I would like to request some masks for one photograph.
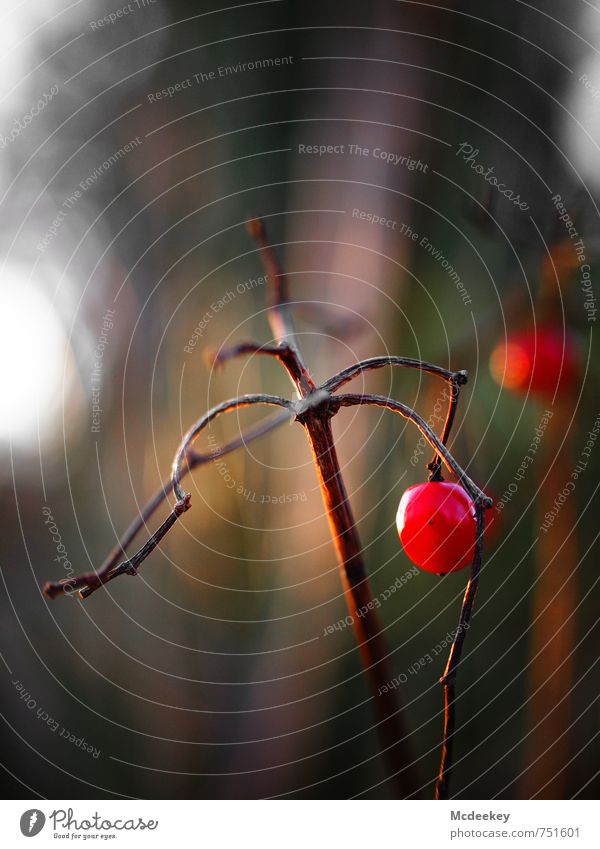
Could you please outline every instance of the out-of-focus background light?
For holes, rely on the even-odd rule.
[[[2,286],[0,290],[0,313],[2,317],[2,331],[0,335],[0,439],[11,439],[19,448],[26,444],[33,450],[38,436],[43,439],[54,431],[63,402],[63,365],[69,350],[67,336],[59,316],[44,292],[26,277],[26,270],[8,266],[2,270]]]

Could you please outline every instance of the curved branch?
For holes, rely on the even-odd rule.
[[[408,420],[412,421],[436,453],[441,457],[442,461],[451,472],[455,474],[476,505],[480,505],[485,508],[491,507],[493,502],[465,472],[425,421],[411,408],[386,396],[347,394],[348,395],[333,396],[331,400],[337,402],[340,406],[373,405],[386,408],[401,415]]]
[[[275,429],[284,423],[290,421],[290,413],[284,412],[256,425],[241,433],[240,435],[229,441],[222,446],[209,453],[201,453],[191,450],[188,453],[188,470],[190,471],[201,465],[208,463],[252,442]],[[170,489],[172,477],[164,484],[164,488],[167,492]]]
[[[80,597],[85,598],[91,593],[87,590],[95,589],[127,570],[130,560],[115,569],[117,563],[126,553],[127,548],[166,498],[172,486],[172,476],[171,474],[144,506],[138,516],[133,520],[120,538],[117,544],[107,556],[98,570],[56,582],[46,582],[42,590],[50,599],[63,594],[68,595],[80,589]],[[198,467],[223,456],[265,435],[290,419],[289,414],[285,412],[276,416],[249,429],[222,446],[209,453],[199,453],[192,450],[188,452],[188,462],[182,473],[182,477]]]
[[[140,549],[130,558],[100,579],[96,576],[86,588],[80,591],[80,598],[86,598],[101,586],[121,574],[136,575],[138,567],[149,556],[180,516],[191,507],[191,493],[186,493],[180,485],[184,473],[182,468],[184,458],[188,459],[187,472],[190,468],[189,449],[197,436],[207,425],[221,414],[234,409],[264,403],[291,408],[292,403],[278,396],[261,395],[247,395],[232,399],[214,407],[205,414],[189,429],[181,443],[173,463],[171,483],[176,497],[176,502],[170,514],[160,527]]]
[[[331,378],[321,387],[331,392],[335,391],[361,373],[388,365],[406,368],[413,368],[437,376],[449,384],[451,393],[445,422],[441,438],[441,442],[446,445],[453,423],[459,399],[460,387],[467,383],[468,377],[466,370],[453,372],[428,362],[410,358],[391,356],[382,356],[361,361],[349,367]],[[442,456],[436,452],[428,465],[430,472],[430,480],[441,479]]]
[[[212,408],[190,427],[180,444],[175,456],[172,467],[172,486],[177,502],[183,501],[187,496],[181,485],[181,480],[184,474],[183,470],[183,463],[187,456],[189,449],[202,430],[222,413],[241,408],[258,404],[264,404],[284,407],[292,412],[294,408],[293,403],[279,396],[264,394],[249,394],[226,401]]]
[[[253,342],[243,342],[214,351],[210,350],[205,352],[205,359],[208,366],[221,367],[228,361],[236,357],[252,354],[273,356],[281,362],[288,372],[294,384],[299,391],[300,395],[304,395],[314,390],[316,386],[298,357],[297,351],[286,342],[281,342],[277,346],[265,344],[261,345]],[[300,391],[303,386],[306,392]]]
[[[242,342],[233,345],[216,349],[207,349],[204,353],[204,357],[206,364],[210,367],[222,367],[230,360],[235,358],[252,354],[257,354],[273,356],[280,360],[286,349],[277,346],[266,344],[260,344],[252,342]]]
[[[387,365],[420,370],[439,377],[447,382],[465,385],[469,376],[465,370],[454,372],[425,361],[412,358],[393,356],[381,356],[360,361],[333,376],[319,387],[332,393],[361,373],[383,367]]]

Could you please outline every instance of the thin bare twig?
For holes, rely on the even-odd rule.
[[[124,556],[128,547],[153,514],[167,497],[172,488],[172,475],[166,480],[142,509],[139,515],[133,520],[120,538],[117,544],[107,556],[98,570],[56,582],[46,582],[43,587],[44,594],[50,598],[63,594],[68,595],[81,589],[80,598],[87,598],[91,593],[86,591],[92,587],[95,589],[127,570],[116,571],[115,567],[120,558]],[[288,412],[276,416],[249,429],[224,445],[206,454],[189,450],[186,464],[182,471],[182,477],[198,467],[215,460],[265,435],[291,419]]]
[[[215,419],[222,414],[235,409],[262,404],[284,407],[292,411],[293,403],[279,396],[260,393],[258,394],[247,394],[224,402],[214,407],[198,419],[189,429],[183,438],[175,455],[172,468],[172,484],[174,493],[178,503],[187,496],[181,485],[183,474],[183,465],[188,455],[189,449],[202,430]]]
[[[390,681],[389,654],[375,606],[356,525],[343,480],[331,430],[331,419],[343,406],[374,405],[385,407],[411,421],[434,449],[434,457],[429,465],[432,480],[439,478],[442,463],[453,472],[474,501],[477,519],[477,536],[472,573],[464,599],[458,628],[443,679],[445,698],[445,723],[443,751],[437,790],[439,799],[445,794],[452,763],[452,746],[454,731],[454,680],[471,614],[482,558],[484,511],[492,502],[467,475],[445,446],[454,419],[460,388],[468,379],[465,371],[454,372],[420,360],[389,356],[372,358],[355,364],[335,375],[318,388],[312,380],[296,343],[287,279],[267,238],[263,222],[255,220],[248,223],[248,230],[258,243],[269,282],[269,320],[277,345],[259,345],[250,341],[223,349],[214,355],[213,363],[219,365],[236,356],[255,354],[274,356],[284,364],[300,398],[292,402],[279,396],[263,394],[244,395],[215,406],[190,427],[180,444],[174,459],[170,481],[157,492],[131,525],[98,571],[45,586],[44,591],[51,597],[79,589],[81,598],[86,598],[99,587],[122,574],[136,574],[139,566],[156,547],[177,520],[190,506],[191,494],[184,491],[181,480],[191,470],[268,432],[292,416],[304,427],[312,450],[341,571],[345,594],[365,672],[371,687],[383,752],[391,768],[391,775],[400,795],[410,796],[419,788],[397,691],[384,685]],[[440,439],[416,412],[404,404],[381,395],[331,394],[357,375],[386,365],[417,369],[445,380],[452,387],[444,429]],[[257,404],[285,407],[285,413],[257,426],[209,454],[196,453],[191,446],[203,430],[221,413]],[[133,556],[116,566],[117,560],[168,494],[171,486],[177,500],[169,516],[149,539]]]
[[[291,402],[277,396],[258,394],[242,396],[232,399],[214,407],[201,417],[188,431],[181,442],[173,463],[171,483],[176,497],[176,502],[171,513],[149,540],[129,559],[101,578],[95,577],[88,586],[80,591],[80,596],[83,600],[105,583],[122,574],[136,575],[138,567],[151,553],[181,515],[190,508],[191,494],[184,491],[181,485],[181,481],[184,474],[183,467],[184,459],[189,470],[189,448],[202,430],[211,422],[221,414],[232,410],[263,403],[291,408]]]
[[[451,393],[445,422],[441,438],[441,442],[446,445],[454,420],[458,403],[461,386],[467,384],[468,376],[466,370],[453,372],[431,363],[411,358],[392,356],[383,356],[360,361],[331,378],[320,387],[332,392],[340,388],[359,374],[387,366],[416,369],[437,376],[448,383]],[[428,465],[430,472],[430,480],[441,480],[441,473],[442,457],[436,452],[432,460]]]
[[[315,386],[310,377],[297,342],[290,301],[288,279],[280,264],[277,256],[267,239],[265,226],[261,219],[253,219],[247,223],[247,231],[259,246],[260,254],[268,280],[267,290],[269,299],[268,304],[269,308],[268,319],[275,338],[279,343],[288,345],[292,352],[300,373],[297,383],[298,390],[301,395],[305,395],[314,390]]]
[[[412,358],[393,356],[381,356],[360,361],[341,371],[322,384],[320,388],[333,392],[340,388],[358,375],[367,371],[381,368],[389,365],[404,368],[411,368],[437,376],[448,382],[454,382],[460,385],[467,382],[467,372],[463,370],[456,372],[451,371],[431,363]]]
[[[261,345],[251,342],[241,343],[214,351],[209,350],[205,352],[205,360],[209,366],[222,366],[231,359],[252,354],[272,356],[279,360],[285,367],[294,384],[298,388],[302,386],[308,391],[313,391],[316,387],[299,358],[295,349],[290,346],[287,342],[283,341],[276,346],[270,345]],[[299,395],[303,393],[299,389]]]
[[[467,631],[469,627],[482,564],[483,548],[483,535],[485,523],[485,509],[491,507],[493,502],[463,471],[442,443],[419,415],[405,405],[383,396],[367,395],[342,395],[335,398],[343,407],[358,404],[371,404],[384,407],[398,413],[415,424],[434,450],[436,454],[457,477],[474,502],[475,507],[476,527],[474,554],[470,578],[464,596],[457,629],[452,643],[446,668],[440,681],[444,691],[444,724],[441,763],[435,790],[436,799],[448,799],[448,785],[453,763],[453,746],[455,730],[456,671],[461,658]]]
[[[413,422],[436,453],[441,457],[444,464],[458,479],[475,503],[487,508],[492,506],[493,500],[486,495],[465,472],[425,421],[416,412],[406,405],[386,396],[366,394],[346,394],[333,397],[340,406],[372,405],[386,408]]]
[[[320,480],[322,494],[340,567],[346,600],[362,662],[369,683],[379,721],[377,728],[382,744],[383,754],[391,769],[391,777],[400,796],[408,796],[418,785],[413,757],[398,694],[390,688],[385,688],[388,694],[382,699],[378,697],[383,685],[390,680],[389,653],[375,604],[362,552],[362,547],[344,484],[331,430],[330,418],[338,408],[331,405],[329,388],[315,386],[296,344],[294,327],[289,308],[288,282],[274,251],[268,242],[263,222],[255,221],[247,228],[260,246],[262,260],[270,283],[269,323],[274,336],[280,344],[289,346],[301,372],[297,378],[290,372],[305,406],[297,405],[297,420],[304,425]]]
[[[189,509],[191,494],[186,494],[182,500],[177,502],[167,518],[149,539],[132,557],[122,563],[112,571],[80,591],[80,598],[85,599],[103,585],[121,574],[137,575],[137,570],[140,565],[152,552],[181,515]]]
[[[450,393],[451,393],[448,405],[447,413],[440,440],[446,446],[455,417],[459,399],[461,382],[454,379],[449,381]],[[436,451],[433,458],[428,465],[430,472],[429,481],[435,481],[442,480],[441,471],[442,462],[443,462],[441,455]]]
[[[444,726],[441,762],[435,792],[436,799],[449,799],[449,781],[453,763],[453,749],[455,730],[456,676],[472,614],[473,606],[478,587],[483,555],[483,537],[485,522],[484,506],[480,504],[476,506],[476,536],[474,556],[471,572],[461,607],[458,626],[452,644],[444,673],[440,680],[444,691]]]

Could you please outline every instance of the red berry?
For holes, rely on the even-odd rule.
[[[580,361],[578,351],[572,339],[562,326],[557,324],[545,324],[535,328],[531,327],[510,335],[506,341],[497,345],[490,358],[490,369],[495,380],[503,387],[511,390],[528,391],[540,395],[552,395],[558,388],[563,391],[571,390],[576,386],[580,371]]]
[[[447,481],[430,481],[409,487],[401,498],[397,515],[397,529],[406,554],[419,568],[429,572],[441,574],[459,570],[468,566],[473,560],[476,536],[475,504],[460,484]]]

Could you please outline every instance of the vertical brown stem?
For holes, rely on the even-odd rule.
[[[384,755],[392,774],[392,779],[401,798],[409,796],[418,789],[416,770],[396,691],[386,686],[393,677],[388,660],[389,654],[380,621],[374,605],[372,591],[362,555],[362,551],[334,445],[329,412],[312,411],[301,420],[305,427],[319,474],[323,497],[340,565],[345,596],[364,670],[369,680],[378,722],[378,730]]]
[[[485,514],[483,505],[476,505],[476,543],[471,575],[467,585],[461,608],[458,625],[441,682],[444,690],[444,723],[442,753],[435,794],[436,799],[449,799],[449,781],[453,764],[453,747],[456,719],[456,689],[455,685],[457,670],[460,661],[477,591],[482,562],[483,540],[485,521]]]

